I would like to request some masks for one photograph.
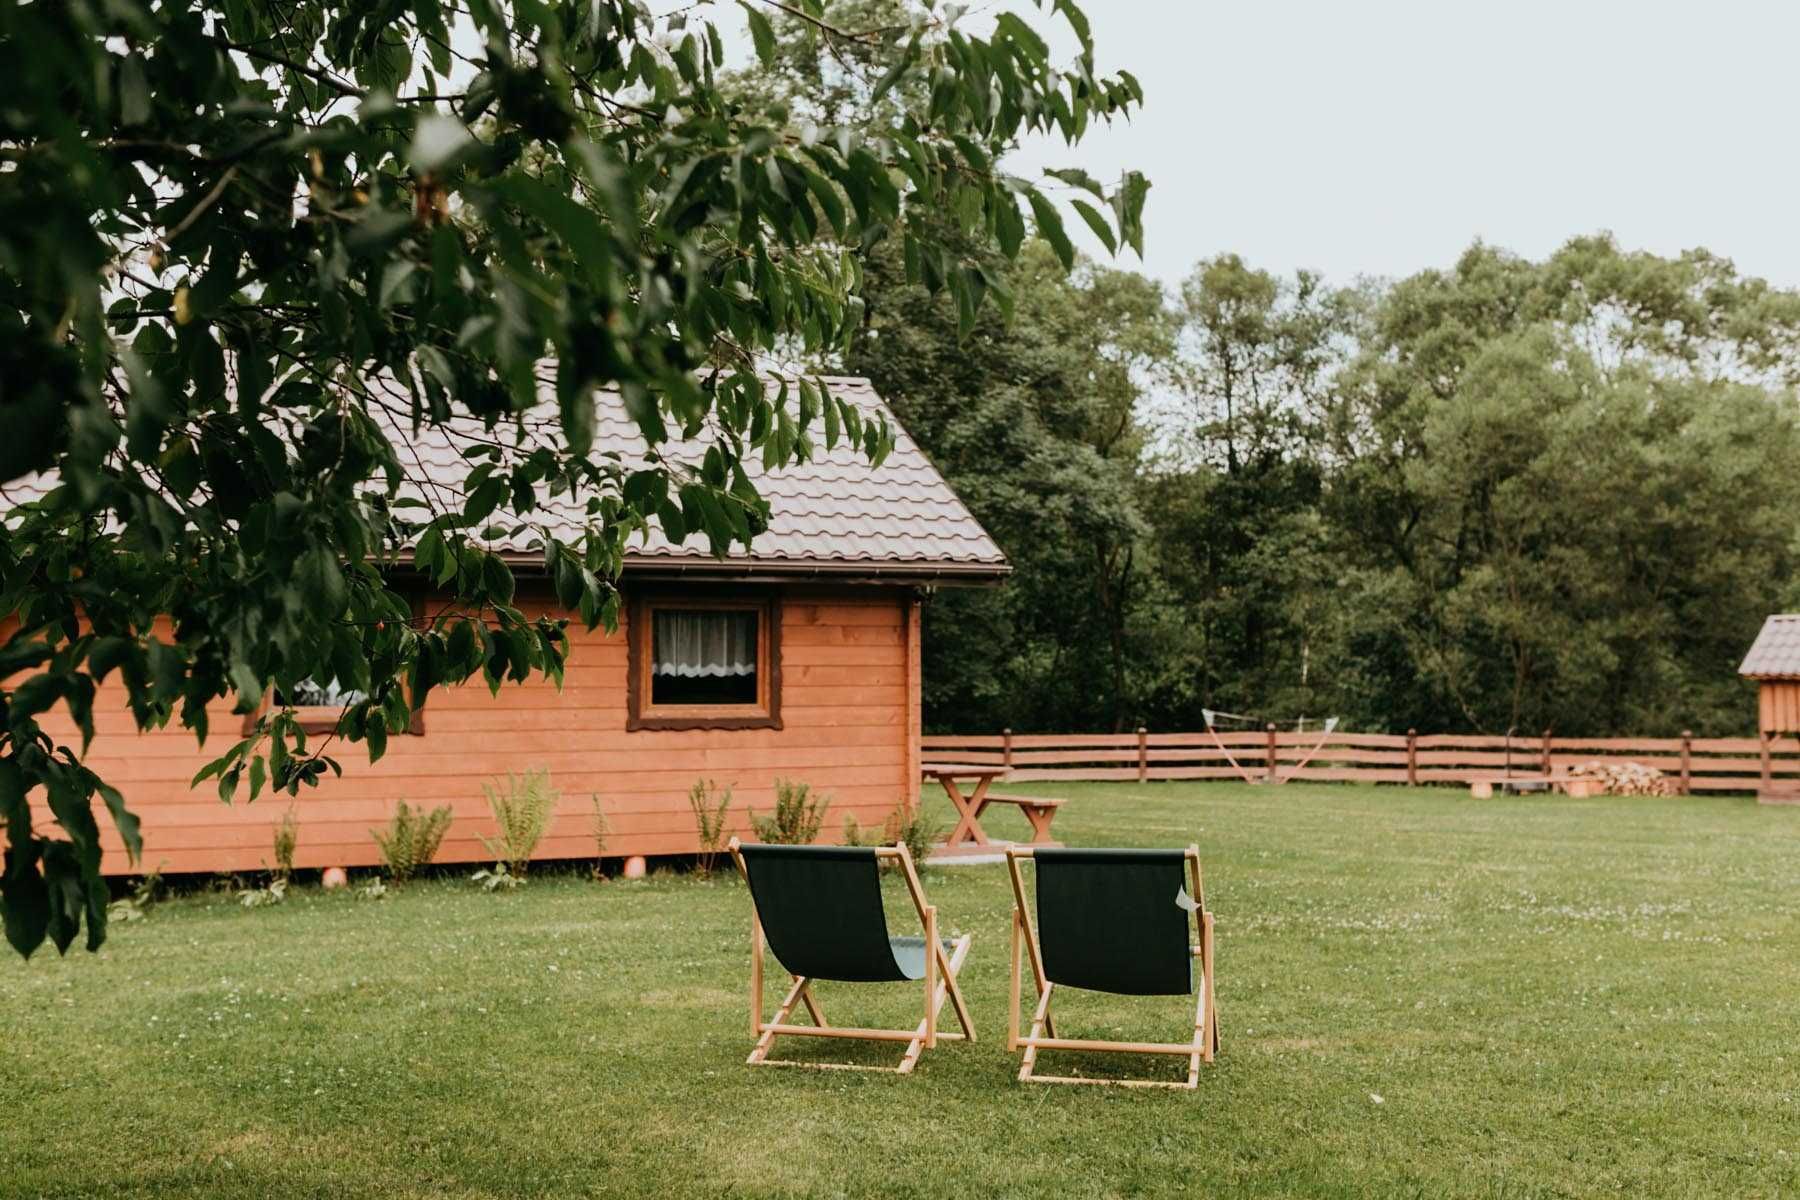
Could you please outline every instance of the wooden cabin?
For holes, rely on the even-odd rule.
[[[573,645],[563,687],[538,678],[491,693],[482,681],[432,692],[408,735],[391,738],[385,758],[371,765],[358,745],[343,748],[344,777],[286,796],[222,805],[210,784],[190,791],[189,780],[225,743],[218,732],[204,749],[185,728],[136,733],[117,687],[102,687],[89,763],[120,790],[142,821],[144,857],[133,869],[111,831],[103,868],[110,873],[248,871],[271,864],[273,833],[292,804],[298,827],[297,866],[354,866],[380,862],[370,830],[386,824],[396,801],[453,808],[454,818],[436,861],[471,863],[491,858],[480,839],[495,829],[481,786],[511,772],[546,767],[561,798],[539,858],[594,858],[594,797],[609,825],[605,855],[680,855],[700,848],[687,793],[702,778],[734,790],[728,828],[748,833],[748,810],[771,811],[776,779],[802,780],[831,798],[822,840],[838,841],[846,817],[878,830],[898,805],[917,803],[920,774],[920,606],[937,586],[995,583],[1010,570],[998,548],[896,421],[897,446],[879,468],[842,443],[808,464],[765,474],[747,465],[772,509],[772,523],[749,551],[716,560],[701,543],[676,546],[654,536],[629,555],[622,582],[624,617],[615,633],[569,627]],[[450,434],[428,429],[411,441],[408,489],[459,482],[467,466]],[[523,540],[489,547],[513,560],[524,612],[554,611],[556,603],[541,573],[542,553]],[[596,455],[613,449],[637,462],[644,445],[617,396],[598,399]],[[327,682],[291,699],[310,726],[329,730],[346,699]],[[869,415],[894,418],[864,379],[830,379],[831,390]],[[576,527],[582,509],[572,503],[547,521]],[[241,720],[220,704],[212,727],[235,730]]]
[[[1758,799],[1766,803],[1800,803],[1800,779],[1775,779],[1772,773],[1772,752],[1785,738],[1800,741],[1800,614],[1778,614],[1769,616],[1740,667],[1739,674],[1758,683],[1758,729],[1761,746],[1762,776]]]

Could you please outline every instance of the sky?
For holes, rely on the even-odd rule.
[[[1144,271],[1173,285],[1201,258],[1233,250],[1257,267],[1285,272],[1307,267],[1342,285],[1362,276],[1396,277],[1448,264],[1476,238],[1530,257],[1543,257],[1574,235],[1611,230],[1624,247],[1671,254],[1700,245],[1781,286],[1800,286],[1800,74],[1800,5],[1785,3],[1509,0],[1505,3],[1287,0],[1086,0],[1100,70],[1130,69],[1146,89],[1146,106],[1129,124],[1093,132],[1072,150],[1057,140],[1029,144],[1010,161],[1016,171],[1077,163],[1107,181],[1129,166],[1149,176]],[[1089,254],[1105,260],[1106,250],[1071,216]],[[1117,265],[1140,267],[1128,250]]]

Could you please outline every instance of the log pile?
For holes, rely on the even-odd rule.
[[[1676,782],[1656,769],[1633,762],[1605,762],[1594,760],[1570,768],[1566,774],[1573,779],[1592,779],[1600,783],[1600,790],[1606,794],[1646,796],[1674,796],[1679,794]]]

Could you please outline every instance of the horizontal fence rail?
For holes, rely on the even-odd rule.
[[[1653,738],[1389,734],[1260,731],[1151,733],[1141,729],[1133,733],[1063,734],[924,735],[920,746],[926,760],[1002,768],[1013,781],[1253,779],[1260,782],[1333,781],[1409,784],[1468,784],[1514,776],[1562,776],[1582,764],[1635,765],[1656,769],[1672,779],[1681,792],[1756,792],[1770,787],[1800,789],[1800,740],[1793,737]]]

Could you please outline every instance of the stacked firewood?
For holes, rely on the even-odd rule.
[[[1679,794],[1675,782],[1659,770],[1633,762],[1604,762],[1595,760],[1572,767],[1566,773],[1571,778],[1585,778],[1597,780],[1606,794],[1649,796],[1671,796]]]

